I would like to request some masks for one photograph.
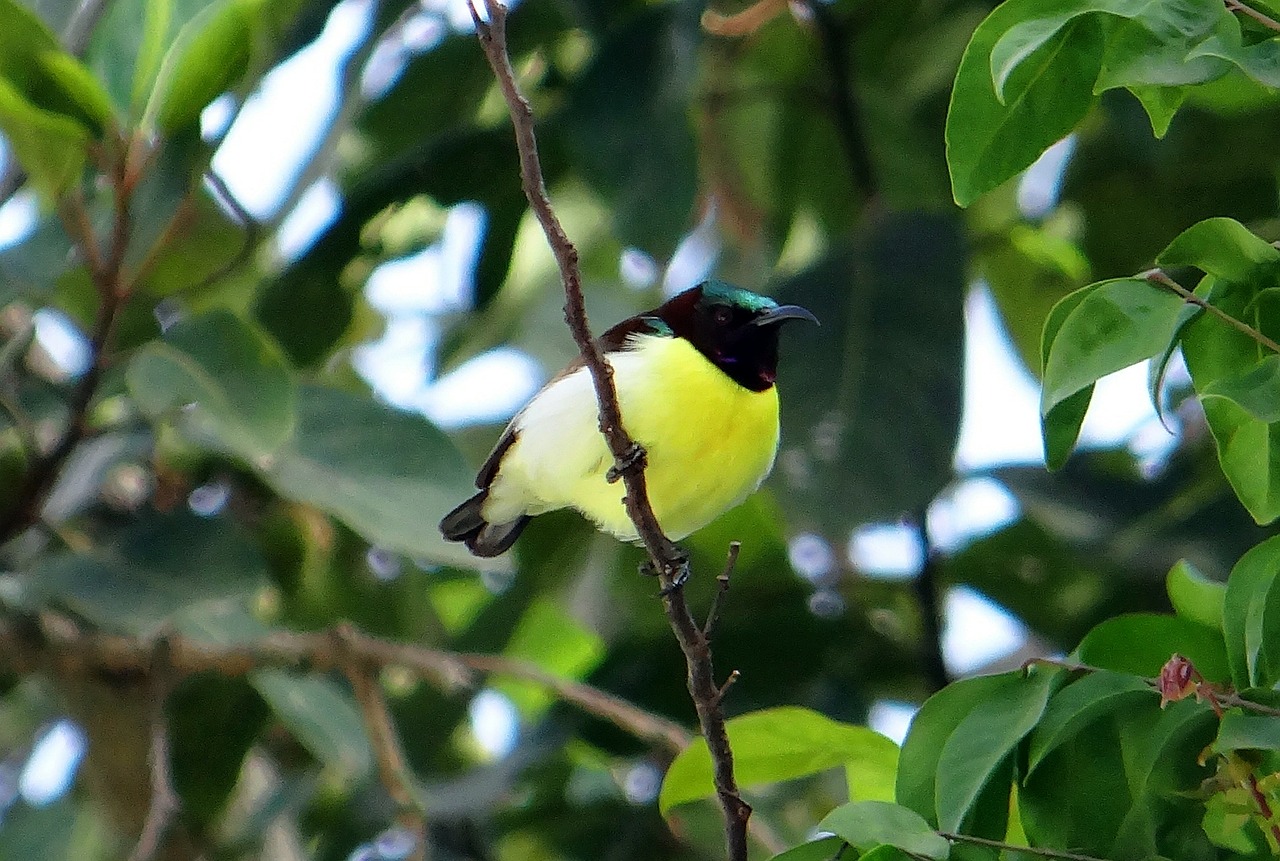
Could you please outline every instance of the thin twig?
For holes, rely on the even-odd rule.
[[[360,706],[369,740],[374,751],[382,784],[397,807],[396,823],[414,838],[414,848],[407,861],[426,861],[426,807],[406,757],[377,676],[379,668],[361,661],[356,645],[360,637],[349,624],[344,623],[335,628],[334,639],[343,658],[343,669]]]
[[[1238,11],[1243,13],[1269,29],[1276,31],[1280,31],[1280,23],[1264,13],[1247,5],[1239,0],[1224,0],[1224,4],[1229,11]]]
[[[740,37],[752,34],[770,21],[786,12],[788,7],[788,0],[760,0],[745,9],[729,15],[722,14],[710,9],[705,10],[702,14],[700,23],[704,30],[713,35],[723,37]]]
[[[674,755],[689,745],[691,735],[676,723],[590,685],[552,675],[535,664],[508,656],[440,651],[388,640],[349,630],[344,633],[344,648],[367,666],[404,668],[446,692],[477,685],[476,674],[497,674],[543,686],[564,701]],[[59,668],[69,671],[146,672],[155,646],[147,640],[88,629],[65,615],[45,611],[33,625],[14,618],[0,618],[0,666],[19,672],[34,670],[50,655]],[[212,671],[228,677],[242,676],[256,669],[325,670],[342,668],[332,632],[276,632],[259,640],[235,645],[221,645],[194,640],[175,634],[168,637],[168,659],[176,674],[185,675]]]
[[[170,661],[168,640],[163,636],[156,640],[151,650],[152,656],[150,671],[152,693],[151,738],[149,754],[151,798],[141,834],[129,856],[129,861],[150,861],[157,856],[181,805],[180,798],[173,784],[170,768],[170,747],[168,723],[165,708],[167,698],[173,687],[173,669]]]
[[[532,111],[518,87],[506,45],[506,8],[496,0],[484,0],[489,20],[485,23],[474,5],[469,5],[480,43],[509,108],[517,144],[523,188],[556,259],[566,295],[565,318],[591,377],[598,402],[600,427],[626,487],[624,507],[648,553],[650,565],[659,578],[666,614],[687,661],[687,683],[713,763],[714,782],[722,812],[730,861],[744,861],[747,857],[747,827],[752,808],[740,797],[733,770],[733,760],[712,663],[710,645],[688,608],[682,587],[689,574],[687,555],[665,536],[653,512],[647,494],[642,451],[624,428],[610,367],[590,333],[582,293],[578,254],[551,207],[539,158]]]
[[[702,629],[703,637],[709,640],[711,635],[718,620],[722,602],[729,589],[732,574],[736,566],[741,547],[741,542],[735,540],[730,542],[725,565],[723,571],[717,578],[717,590],[713,597],[711,606]]]
[[[969,835],[947,832],[938,832],[940,836],[951,842],[977,845],[1020,853],[1025,853],[1047,858],[1060,859],[1064,861],[1108,861],[1099,857],[1039,847],[1022,846],[1005,842]]]
[[[1136,276],[1153,284],[1166,288],[1182,298],[1188,303],[1204,309],[1273,352],[1280,353],[1280,344],[1246,323],[1230,315],[1183,287],[1161,269],[1153,269]]]

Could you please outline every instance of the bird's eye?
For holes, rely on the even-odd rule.
[[[714,308],[713,313],[713,320],[719,325],[726,325],[732,320],[732,312],[728,307],[720,305]]]

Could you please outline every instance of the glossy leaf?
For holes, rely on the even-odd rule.
[[[1223,611],[1227,584],[1208,578],[1187,560],[1181,560],[1170,569],[1166,579],[1166,590],[1177,615],[1220,631],[1223,629]]]
[[[293,431],[297,396],[291,371],[279,348],[254,327],[226,311],[217,311],[180,321],[159,340],[147,344],[131,360],[127,375],[129,389],[145,413],[154,419],[177,418],[179,427],[193,439],[253,461],[277,450]]]
[[[373,767],[374,755],[366,734],[359,706],[345,688],[325,677],[317,675],[298,676],[281,670],[258,670],[250,675],[250,681],[278,719],[317,760],[336,771],[346,781],[359,781],[369,775]]]
[[[940,758],[947,741],[961,722],[982,702],[997,700],[1011,685],[1009,676],[979,676],[952,683],[929,698],[913,718],[901,752],[895,790],[895,800],[919,814],[932,824],[938,824],[937,781]]]
[[[1269,687],[1280,678],[1280,537],[1273,537],[1253,548],[1238,561],[1228,579],[1223,608],[1224,633],[1232,680],[1238,688],[1258,686]]]
[[[802,844],[771,857],[770,861],[829,861],[838,856],[845,842],[837,837],[826,837]]]
[[[1044,758],[1084,729],[1090,723],[1105,715],[1114,713],[1137,702],[1154,701],[1153,688],[1139,677],[1105,671],[1098,671],[1087,675],[1054,694],[1030,738],[1026,774],[1028,778]]]
[[[1242,282],[1253,276],[1258,267],[1268,266],[1274,269],[1280,265],[1280,251],[1250,231],[1238,222],[1228,218],[1214,218],[1197,223],[1176,237],[1157,257],[1157,263],[1164,267],[1193,266],[1228,282]]]
[[[1154,677],[1173,654],[1180,654],[1190,659],[1208,681],[1219,682],[1228,678],[1229,673],[1221,635],[1211,628],[1180,617],[1152,614],[1134,613],[1114,617],[1099,624],[1082,640],[1075,653],[1084,664],[1143,677]]]
[[[756,711],[729,720],[727,726],[735,763],[735,773],[740,784],[747,787],[797,778],[855,762],[860,764],[864,773],[876,775],[877,787],[862,786],[849,788],[863,798],[883,798],[891,785],[898,756],[897,746],[890,740],[867,728],[839,723],[808,709],[787,706]],[[705,740],[698,738],[673,761],[666,774],[659,797],[659,808],[665,814],[678,805],[714,795],[711,760]]]
[[[1280,750],[1280,720],[1276,716],[1248,713],[1236,707],[1227,711],[1222,718],[1216,739],[1213,744],[1213,751],[1220,754],[1236,750]]]
[[[845,804],[830,812],[818,825],[818,830],[833,832],[861,853],[866,853],[882,845],[893,846],[915,857],[921,856],[939,861],[948,857],[951,845],[942,837],[917,813],[899,805],[882,801],[864,801]]]
[[[1230,402],[1261,422],[1269,424],[1280,421],[1280,355],[1270,355],[1240,376],[1218,379],[1203,388],[1201,395],[1202,403],[1219,398]]]
[[[1047,415],[1059,404],[1104,376],[1159,354],[1167,346],[1176,330],[1183,304],[1182,299],[1141,279],[1117,279],[1100,284],[1089,292],[1068,312],[1051,343],[1045,363],[1041,413]]]
[[[957,72],[946,124],[947,158],[956,202],[965,207],[1030,165],[1047,147],[1070,132],[1094,103],[1093,86],[1101,68],[1103,30],[1092,16],[1074,18],[1022,60],[1004,82],[1005,102],[998,100],[992,76],[992,52],[1002,36],[1017,24],[1033,18],[1038,0],[1012,0],[996,8],[974,33]]]
[[[1003,761],[1038,722],[1046,706],[1055,677],[1053,672],[1033,670],[1027,677],[1014,673],[1003,676],[998,694],[975,705],[950,734],[940,752],[937,769],[936,805],[939,830],[955,832],[960,830],[967,817],[973,812],[985,787],[998,772]]]

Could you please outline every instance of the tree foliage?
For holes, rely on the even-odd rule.
[[[782,345],[783,442],[774,476],[757,496],[686,541],[695,573],[688,600],[705,615],[730,540],[744,542],[713,635],[718,666],[741,672],[723,702],[759,858],[976,861],[1041,852],[1111,859],[1230,859],[1280,855],[1280,539],[1268,536],[1280,513],[1280,217],[1274,142],[1280,138],[1280,9],[1269,0],[938,0],[728,3],[522,0],[509,16],[510,53],[535,115],[550,196],[580,252],[588,310],[602,324],[651,307],[699,259],[723,278],[813,309],[823,327]],[[559,316],[565,294],[521,192],[517,149],[476,34],[433,5],[367,2],[368,25],[336,69],[339,105],[276,212],[254,218],[210,165],[248,98],[322,32],[332,0],[0,0],[0,215],[27,207],[31,229],[0,251],[0,770],[0,857],[662,859],[723,858],[707,744],[691,738],[683,665],[635,549],[598,535],[571,513],[539,517],[508,560],[477,560],[440,538],[433,524],[465,495],[496,426],[438,427],[418,412],[389,407],[351,360],[386,325],[364,289],[375,271],[440,247],[451,208],[466,202],[484,214],[460,307],[429,316],[439,335],[421,361],[440,377],[507,343],[552,373],[575,353]],[[1045,462],[960,473],[954,463],[964,389],[965,295],[981,282],[1028,372],[1039,378]],[[967,678],[947,678],[936,615],[941,596],[961,585],[988,597],[1026,625],[1028,648]],[[1143,361],[1169,441],[1163,453],[1076,447],[1097,382]],[[855,527],[891,521],[920,541],[923,560],[909,578],[870,577],[845,550]],[[1004,488],[1018,505],[1011,521],[946,541],[942,521],[976,477]],[[73,789],[44,798],[15,776],[68,727],[86,742]],[[280,244],[282,223],[319,177],[337,189],[338,212],[300,251]],[[864,726],[874,701],[920,705],[901,747]],[[519,727],[500,756],[485,750],[475,713],[508,702]],[[61,367],[36,331],[56,318],[79,334],[85,367]],[[1061,180],[1039,188],[1022,173],[1070,134]],[[652,272],[628,286],[619,261]]]

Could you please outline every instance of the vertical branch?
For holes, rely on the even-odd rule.
[[[516,139],[524,192],[542,227],[558,265],[566,295],[565,318],[592,379],[598,403],[600,429],[615,460],[614,474],[622,478],[626,491],[623,503],[648,553],[649,563],[660,580],[666,615],[686,659],[688,687],[713,761],[714,779],[723,816],[729,857],[734,861],[745,861],[747,854],[747,825],[752,810],[739,795],[721,702],[724,690],[716,685],[709,639],[690,613],[682,587],[689,574],[687,556],[662,533],[647,496],[644,450],[625,431],[612,378],[612,370],[591,334],[585,312],[577,250],[569,240],[550,203],[539,158],[531,107],[519,89],[506,44],[506,8],[496,0],[484,0],[489,20],[484,22],[473,4],[471,10],[477,34],[510,111]]]
[[[165,710],[167,698],[173,687],[174,675],[169,641],[162,637],[156,641],[151,658],[151,686],[152,690],[151,739],[148,757],[150,769],[151,796],[142,832],[129,857],[129,861],[150,861],[159,853],[175,817],[180,809],[180,799],[173,785],[170,767],[170,746],[168,722]]]
[[[334,630],[335,643],[344,671],[360,706],[364,722],[376,759],[381,782],[397,808],[396,823],[414,838],[414,849],[407,857],[407,861],[427,861],[425,806],[415,785],[413,775],[402,748],[388,705],[379,685],[376,666],[371,666],[359,656],[359,636],[350,625],[343,624]]]
[[[923,562],[921,569],[913,581],[913,588],[921,617],[922,633],[921,669],[930,690],[936,692],[946,686],[950,680],[943,657],[941,621],[942,611],[939,601],[937,577],[939,556],[938,551],[933,546],[928,533],[926,511],[922,510],[915,517],[913,525],[917,533],[922,550]]]

